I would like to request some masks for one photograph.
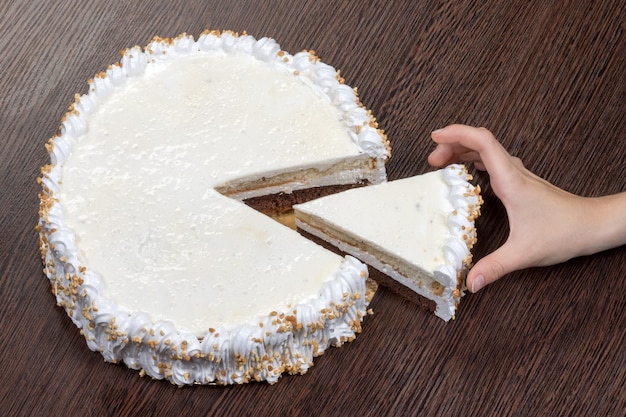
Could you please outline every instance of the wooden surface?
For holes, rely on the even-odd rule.
[[[426,158],[432,147],[428,132],[452,122],[486,126],[532,170],[561,187],[587,196],[626,191],[626,1],[511,1],[475,2],[467,0],[373,1],[360,2],[240,0],[208,1],[107,1],[19,0],[0,2],[0,208],[0,415],[92,416],[160,415],[442,416],[520,416],[539,415],[622,416],[626,414],[626,251],[623,247],[556,266],[516,272],[475,295],[464,297],[456,320],[447,324],[382,289],[371,303],[375,314],[367,317],[357,341],[325,353],[305,376],[286,376],[273,386],[255,383],[243,386],[178,388],[166,382],[147,379],[121,365],[105,364],[100,354],[89,351],[84,340],[62,309],[56,307],[41,266],[34,227],[37,220],[39,168],[48,161],[43,144],[56,132],[62,115],[76,92],[85,93],[87,79],[115,61],[121,48],[146,44],[155,34],[166,38],[184,32],[197,35],[205,28],[231,29],[275,38],[287,52],[312,49],[326,62],[340,69],[349,84],[358,87],[363,102],[372,109],[393,143],[393,156],[387,168],[392,180],[428,171]],[[506,213],[491,192],[486,175],[477,176],[487,200],[479,224],[478,258],[498,247],[507,237]]]

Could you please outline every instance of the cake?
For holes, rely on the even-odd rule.
[[[106,361],[125,364],[144,375],[178,384],[228,384],[262,381],[273,383],[284,373],[304,373],[327,348],[352,340],[360,330],[373,291],[367,286],[368,268],[354,257],[333,254],[270,217],[287,211],[294,204],[350,188],[385,182],[389,143],[370,112],[361,104],[355,89],[346,85],[337,71],[308,50],[289,55],[274,40],[230,32],[206,31],[197,40],[185,34],[173,39],[154,38],[145,48],[133,47],[122,52],[122,59],[91,79],[86,94],[76,95],[57,133],[47,143],[51,163],[42,168],[38,233],[44,269],[57,302],[77,326],[92,351],[100,352]]]
[[[296,226],[306,234],[321,240],[341,252],[354,256],[370,266],[370,276],[423,306],[434,311],[437,316],[447,321],[454,317],[457,305],[463,293],[464,278],[472,258],[471,250],[476,240],[475,219],[479,216],[482,200],[478,189],[469,182],[471,178],[464,165],[451,165],[446,168],[420,175],[361,188],[352,189],[294,206]]]

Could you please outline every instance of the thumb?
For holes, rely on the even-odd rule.
[[[509,245],[505,245],[488,255],[480,259],[470,270],[466,279],[466,285],[469,291],[473,293],[494,282],[508,273],[513,271],[517,268],[511,264],[511,260],[516,259],[515,253],[509,253]]]

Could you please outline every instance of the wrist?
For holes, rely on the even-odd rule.
[[[582,253],[579,255],[588,255],[626,244],[626,193],[621,193],[600,197],[596,197],[584,198],[582,223],[584,226],[580,229],[585,231],[583,237],[586,241],[582,248]]]

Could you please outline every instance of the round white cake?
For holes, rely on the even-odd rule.
[[[108,362],[121,362],[152,377],[181,385],[199,383],[229,384],[265,380],[273,384],[283,372],[304,373],[312,364],[313,357],[356,337],[370,297],[366,286],[367,268],[354,258],[337,256],[245,204],[246,198],[278,198],[282,195],[327,187],[375,184],[386,180],[384,164],[390,153],[387,140],[373,118],[335,70],[307,51],[290,56],[272,39],[215,31],[203,33],[197,40],[184,34],[174,39],[155,38],[147,47],[124,50],[121,60],[90,81],[88,93],[78,96],[65,116],[59,132],[47,144],[52,162],[42,169],[39,232],[44,269],[57,300],[83,334],[90,349],[100,352]]]

